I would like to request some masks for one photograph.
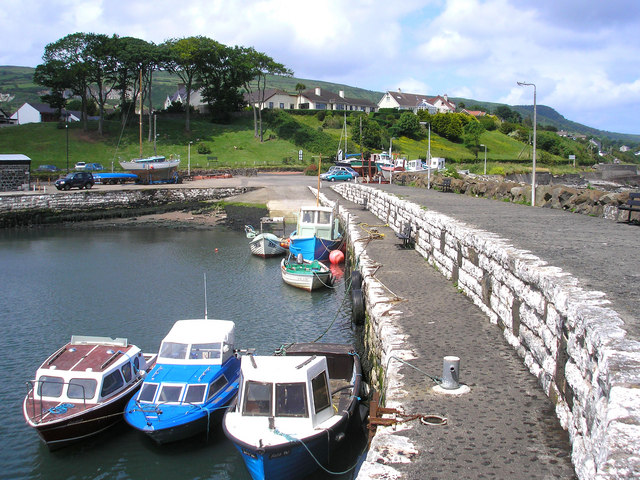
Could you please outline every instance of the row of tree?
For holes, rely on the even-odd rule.
[[[138,97],[141,105],[148,101],[148,111],[152,113],[151,92],[154,71],[164,70],[177,75],[186,87],[186,105],[185,130],[190,132],[190,93],[200,88],[213,119],[222,119],[245,106],[243,90],[253,98],[255,135],[262,140],[262,128],[261,111],[254,105],[264,101],[267,74],[291,76],[293,72],[267,55],[252,48],[227,46],[207,37],[199,36],[168,40],[161,44],[156,44],[132,37],[87,33],[74,33],[47,45],[43,57],[43,63],[36,67],[34,78],[35,83],[45,86],[49,92],[42,100],[60,111],[66,106],[69,91],[80,98],[84,125],[87,129],[87,110],[89,101],[92,97],[98,108],[98,132],[102,136],[106,102],[109,96],[116,92],[119,96],[118,108],[124,125]]]

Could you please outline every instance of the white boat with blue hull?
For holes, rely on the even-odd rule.
[[[360,408],[361,370],[359,359],[351,345],[310,343],[292,345],[287,348],[285,356],[243,356],[240,391],[234,407],[226,413],[223,422],[224,432],[240,452],[253,480],[274,479],[282,480],[302,478],[321,468],[329,468],[332,454],[341,446],[346,446],[351,428],[361,423]]]
[[[298,215],[296,230],[290,235],[289,250],[292,255],[296,257],[301,253],[304,260],[312,261],[315,260],[328,260],[331,251],[342,248],[343,244],[343,238],[339,229],[339,219],[336,218],[334,210],[330,207],[316,206],[310,206],[306,207],[302,207]]]
[[[124,415],[126,423],[143,432],[159,444],[181,440],[209,430],[220,422],[226,410],[237,394],[240,362],[234,352],[234,334],[235,324],[231,321],[199,319],[177,321],[161,343],[157,364],[147,376],[138,394],[128,402]]]

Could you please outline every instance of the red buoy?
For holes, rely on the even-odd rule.
[[[339,264],[343,262],[344,260],[344,255],[342,251],[338,250],[333,250],[335,251],[331,251],[329,255],[329,259],[331,264]]]

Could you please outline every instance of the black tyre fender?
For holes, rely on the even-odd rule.
[[[363,279],[362,276],[361,272],[358,270],[353,270],[351,273],[351,290],[355,289],[357,290],[362,288]]]
[[[351,289],[352,313],[351,317],[353,322],[357,325],[361,325],[364,323],[365,315],[364,299],[363,294],[361,289]]]

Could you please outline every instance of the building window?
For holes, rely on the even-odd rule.
[[[321,110],[325,110],[327,109],[327,105],[324,103],[317,103],[316,105],[316,109]]]
[[[285,104],[284,103],[280,103],[279,106],[280,109],[284,109],[285,108]]]
[[[274,108],[274,104],[273,102],[269,102],[268,107],[269,109],[273,109]]]

